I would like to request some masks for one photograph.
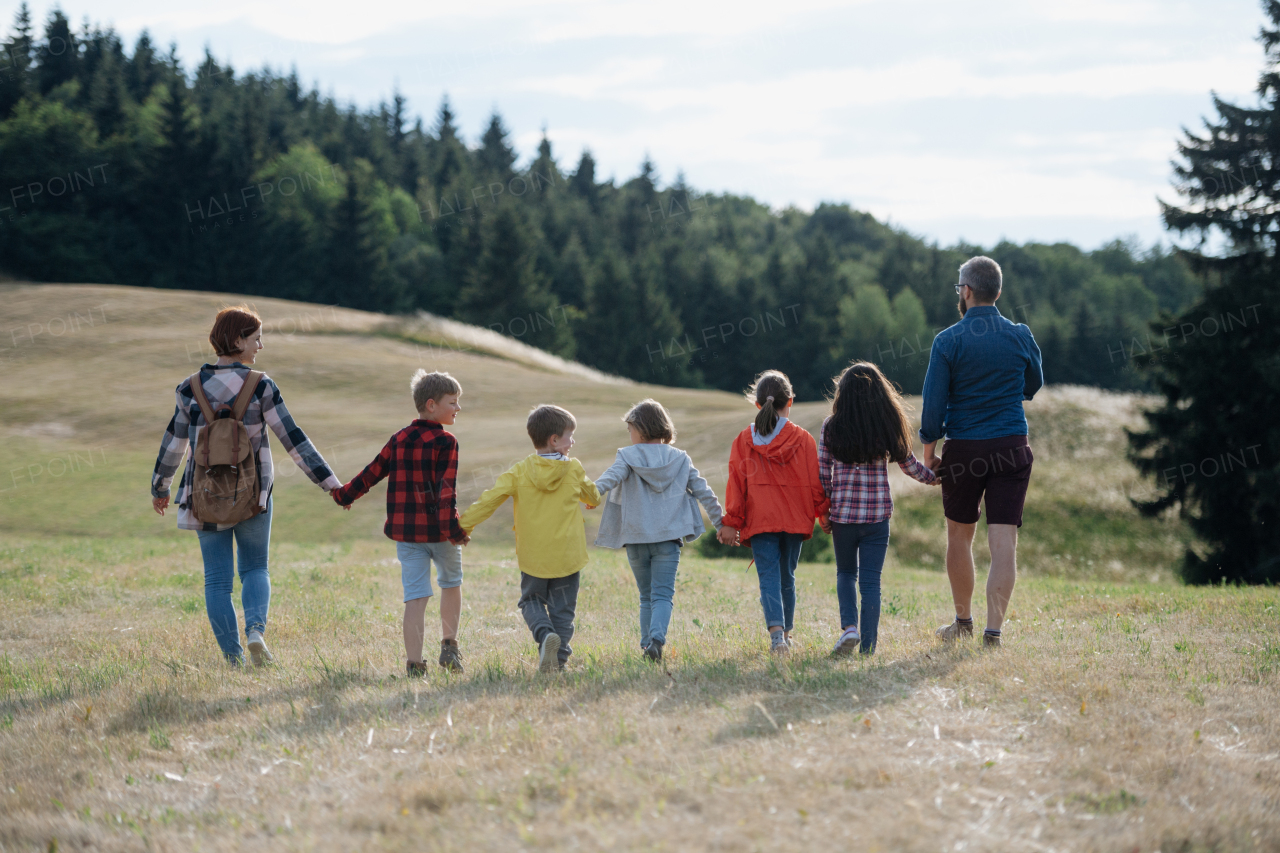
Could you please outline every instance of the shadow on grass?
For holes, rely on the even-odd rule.
[[[936,648],[904,659],[860,658],[833,660],[820,653],[796,653],[786,660],[753,653],[714,659],[687,659],[671,669],[659,669],[637,657],[614,658],[587,653],[583,664],[564,675],[541,676],[497,654],[476,662],[464,677],[435,673],[423,680],[374,674],[366,663],[333,665],[317,654],[306,662],[298,680],[287,686],[260,691],[241,702],[188,699],[177,693],[141,696],[116,727],[143,732],[153,727],[221,718],[229,710],[241,711],[288,702],[287,719],[273,718],[271,726],[276,733],[295,736],[340,728],[358,720],[443,716],[451,708],[455,714],[472,702],[539,695],[552,698],[547,711],[577,718],[593,716],[596,704],[619,695],[632,695],[654,716],[676,716],[718,707],[735,718],[712,737],[715,743],[785,734],[788,722],[827,717],[857,709],[868,710],[904,698],[920,685],[945,676],[959,663],[976,652]],[[296,703],[307,709],[298,714]],[[354,696],[348,688],[361,688]]]

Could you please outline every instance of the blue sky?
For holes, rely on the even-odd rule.
[[[700,3],[687,0],[438,3],[225,0],[200,4],[168,0],[67,0],[61,7],[78,25],[86,15],[121,32],[129,46],[145,27],[160,44],[175,42],[189,70],[208,48],[238,69],[296,66],[303,81],[366,108],[399,89],[429,125],[446,91],[467,139],[475,141],[493,109],[500,110],[523,157],[532,156],[544,125],[562,168],[573,169],[584,146],[592,149],[600,175],[631,178],[647,151],[665,183],[681,172],[697,189],[750,195],[777,208],[843,201],[944,245],[960,239],[988,245],[999,239],[1069,241],[1091,248],[1117,236],[1169,241],[1159,222],[1157,196],[1173,201],[1168,165],[1180,132],[1212,112],[1209,92],[1250,103],[1264,56],[1255,38],[1264,17],[1256,0],[1013,2],[766,2]],[[42,23],[54,3],[33,2],[33,16]],[[17,3],[0,6],[11,21]]]

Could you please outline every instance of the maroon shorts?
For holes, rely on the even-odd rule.
[[[965,524],[977,523],[981,514],[980,505],[985,496],[987,524],[1010,524],[1021,527],[1024,503],[1033,462],[1033,455],[1026,436],[1019,435],[980,440],[949,440],[945,441],[939,471],[944,511],[946,519]]]

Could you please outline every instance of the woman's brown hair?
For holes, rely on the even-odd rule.
[[[762,437],[773,433],[779,419],[777,409],[786,407],[794,395],[790,381],[786,375],[776,370],[766,370],[757,376],[747,394],[748,398],[759,404],[760,408],[755,420],[756,433]]]
[[[910,456],[912,445],[911,429],[900,394],[874,363],[855,360],[835,380],[835,394],[832,404],[832,414],[824,428],[824,442],[834,458],[846,464],[865,464],[882,461],[903,462]]]
[[[257,313],[246,305],[242,304],[221,309],[216,316],[214,324],[208,338],[217,356],[233,356],[239,354],[240,350],[236,345],[237,340],[250,336],[262,326],[261,319]]]

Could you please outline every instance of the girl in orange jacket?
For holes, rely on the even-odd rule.
[[[773,653],[788,652],[795,605],[795,571],[803,541],[812,537],[815,520],[825,522],[830,504],[820,481],[816,443],[811,434],[788,420],[794,396],[790,380],[780,371],[770,370],[759,374],[748,393],[759,411],[753,424],[739,434],[732,445],[723,524],[719,534],[721,543],[751,546],[760,584],[760,597]]]

